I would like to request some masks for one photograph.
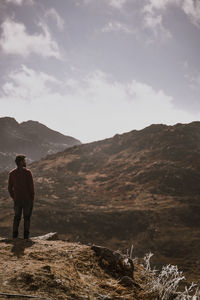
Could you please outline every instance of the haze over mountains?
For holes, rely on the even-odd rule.
[[[30,121],[19,123],[13,118],[5,117],[0,119],[0,171],[12,169],[15,165],[14,162],[14,158],[16,154],[25,153],[29,162],[32,162],[40,159],[48,154],[51,154],[57,152],[62,151],[66,148],[76,145],[81,144],[80,141],[72,137],[64,135],[51,129],[40,123],[35,121]]]
[[[62,237],[71,241],[79,241],[87,243],[96,243],[118,249],[128,249],[133,243],[135,255],[141,256],[150,251],[154,253],[157,264],[175,263],[188,274],[191,280],[198,280],[200,274],[198,266],[199,261],[200,235],[200,188],[199,184],[200,172],[200,122],[194,122],[189,124],[177,124],[173,126],[159,125],[152,125],[140,131],[135,130],[121,135],[116,135],[112,138],[88,144],[77,145],[62,152],[50,155],[43,159],[30,165],[35,180],[36,190],[36,199],[32,223],[32,234],[39,234],[51,231],[58,231]],[[8,200],[7,185],[7,173],[1,173],[0,178],[0,231],[6,236],[11,233],[12,213],[12,202]]]

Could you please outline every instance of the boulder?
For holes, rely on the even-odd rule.
[[[133,279],[134,265],[132,260],[131,259],[124,256],[118,252],[110,250],[110,249],[104,247],[93,245],[91,248],[95,253],[99,259],[99,264],[101,267],[103,269],[109,274],[114,277],[114,278],[119,279],[125,276],[127,276],[131,279]]]

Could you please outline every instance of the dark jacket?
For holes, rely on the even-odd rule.
[[[9,173],[8,186],[8,190],[10,195],[13,199],[14,201],[18,201],[22,202],[27,201],[34,201],[34,186],[33,179],[31,171],[23,167],[24,168],[17,168],[13,170]]]

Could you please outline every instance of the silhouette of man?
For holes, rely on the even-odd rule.
[[[30,170],[26,169],[26,159],[25,155],[17,155],[15,161],[17,168],[13,170],[9,173],[8,186],[8,190],[11,197],[14,201],[14,209],[13,232],[13,238],[18,238],[18,230],[21,218],[22,212],[23,210],[24,226],[24,239],[29,239],[30,220],[32,212],[33,205],[34,199],[34,186],[32,174]]]

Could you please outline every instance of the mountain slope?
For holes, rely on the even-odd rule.
[[[5,117],[0,119],[0,138],[1,142],[0,147],[0,171],[7,170],[14,167],[13,161],[16,153],[22,153],[26,154],[29,161],[31,162],[40,159],[48,154],[57,152],[62,151],[66,148],[76,145],[80,144],[79,141],[71,137],[63,135],[60,133],[52,130],[40,123],[35,121],[30,121],[24,122],[20,124],[13,118]]]
[[[63,238],[75,241],[96,243],[118,249],[126,249],[133,244],[135,251],[135,255],[141,256],[150,251],[154,253],[158,264],[174,263],[190,275],[191,280],[198,278],[200,274],[198,266],[200,241],[200,194],[199,180],[200,176],[200,122],[195,122],[188,124],[178,124],[174,126],[158,125],[152,125],[140,131],[134,131],[101,141],[73,147],[60,153],[51,155],[31,165],[36,185],[37,194],[33,218],[32,229],[33,234],[54,230],[62,234]],[[1,212],[0,224],[2,233],[8,234],[11,221],[11,203],[7,200],[5,175],[2,174],[0,198]]]

